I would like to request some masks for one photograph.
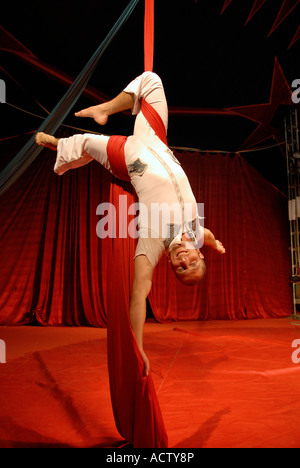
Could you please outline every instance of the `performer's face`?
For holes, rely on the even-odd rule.
[[[199,249],[191,248],[192,244],[189,242],[182,242],[181,244],[175,245],[172,249],[170,253],[170,259],[172,266],[172,268],[177,278],[185,284],[192,285],[197,283],[201,281],[205,276],[206,268],[204,261],[204,257]]]

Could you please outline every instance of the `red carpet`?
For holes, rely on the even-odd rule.
[[[300,403],[298,398],[300,386],[300,365],[292,362],[292,342],[300,337],[300,322],[287,319],[269,320],[193,322],[180,322],[169,324],[146,323],[145,334],[145,345],[151,364],[151,371],[169,439],[169,448],[255,448],[300,448]],[[82,328],[0,327],[0,338],[6,342],[7,362],[0,365],[0,447],[121,447],[126,443],[116,431],[111,405],[108,379],[105,329]]]

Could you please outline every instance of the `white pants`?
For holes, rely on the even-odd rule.
[[[82,135],[78,134],[68,138],[64,138],[59,140],[57,151],[57,157],[54,170],[59,176],[68,170],[80,167],[88,163],[94,159],[111,172],[111,168],[108,159],[106,148],[110,137],[105,135],[98,135],[86,133]],[[133,115],[137,116],[135,121],[134,132],[133,134],[146,143],[149,138],[153,137],[154,132],[145,118],[141,111],[140,104],[140,99],[143,98],[158,112],[164,124],[167,132],[168,120],[168,109],[165,94],[161,80],[155,73],[149,72],[145,72],[130,83],[123,91],[134,95],[134,105],[132,111]]]

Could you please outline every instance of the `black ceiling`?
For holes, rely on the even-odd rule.
[[[300,77],[300,40],[289,47],[299,25],[300,1],[268,38],[268,34],[285,0],[264,0],[261,7],[249,22],[244,25],[256,0],[232,0],[221,15],[225,0],[155,0],[155,30],[154,71],[162,77],[170,108],[179,107],[216,109],[260,104],[269,102],[275,58],[277,59],[289,84]],[[21,43],[42,61],[73,77],[77,76],[128,4],[130,0],[86,0],[77,4],[70,1],[45,0],[41,1],[28,0],[27,2],[9,2],[1,13],[1,25]],[[90,82],[92,86],[109,97],[116,95],[132,79],[144,70],[143,42],[144,24],[144,0],[140,0],[133,14],[105,52]],[[188,147],[236,152],[257,126],[255,122],[240,117],[207,115],[193,116],[178,116],[170,114],[168,141],[171,146]],[[47,115],[41,106],[48,111],[52,110],[66,90],[65,85],[41,72],[15,55],[1,50],[1,61],[0,78],[6,81],[6,102],[40,116]],[[243,154],[263,175],[281,190],[285,190],[286,181],[284,174],[285,163],[283,155],[279,148]],[[1,126],[0,139],[38,129],[41,120],[5,104],[0,104]],[[130,134],[134,120],[127,117],[113,117],[103,132],[107,133]],[[89,130],[99,130],[93,122],[74,119],[72,111],[64,123],[71,126],[79,126]],[[76,105],[76,109],[94,104],[83,96]],[[0,143],[0,150],[7,151],[8,144],[8,140]],[[23,138],[19,138],[16,146],[24,144]],[[291,1],[285,4],[297,4]]]

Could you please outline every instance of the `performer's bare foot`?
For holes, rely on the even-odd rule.
[[[75,113],[75,117],[89,117],[94,119],[98,124],[103,125],[107,124],[108,117],[112,115],[125,110],[132,109],[134,102],[134,94],[123,91],[117,96],[109,101],[87,108]]]
[[[76,118],[77,117],[89,117],[94,119],[97,123],[101,125],[105,125],[108,119],[108,114],[106,113],[104,108],[105,104],[101,104],[99,105],[98,105],[87,108],[75,113]]]
[[[35,140],[38,145],[46,147],[56,152],[58,143],[59,140],[53,136],[46,134],[43,132],[38,132],[35,137]]]

